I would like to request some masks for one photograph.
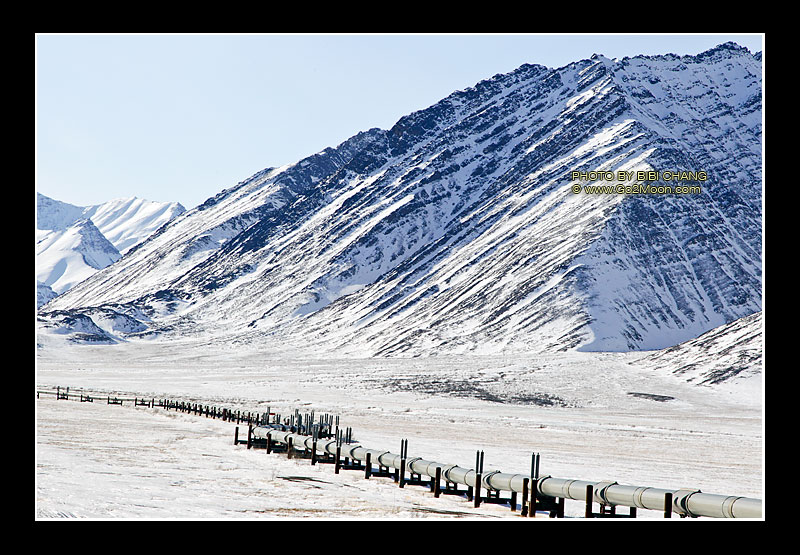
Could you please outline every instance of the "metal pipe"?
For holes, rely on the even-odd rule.
[[[593,501],[612,506],[617,505],[663,511],[665,495],[671,493],[673,512],[689,516],[701,516],[719,518],[762,518],[762,501],[758,499],[703,493],[698,490],[679,489],[675,490],[624,485],[609,481],[598,482],[556,478],[546,476],[536,482],[537,492],[543,496],[586,501],[587,486],[592,486]],[[417,458],[406,459],[406,469],[410,472],[435,478],[438,467],[442,476],[448,482],[476,487],[476,470]],[[341,456],[364,462],[369,452],[371,460],[387,468],[401,469],[402,456],[387,451],[368,449],[358,444],[341,444]],[[495,491],[523,492],[528,475],[503,473],[499,471],[488,471],[481,476],[480,487]],[[269,432],[272,441],[288,445],[290,437],[294,449],[314,449],[313,437],[280,430],[280,425],[254,427],[253,432],[254,437],[264,439]],[[317,441],[316,448],[321,453],[336,454],[336,440],[325,442]]]
[[[762,501],[758,499],[703,493],[698,490],[678,490],[620,485],[614,482],[592,482],[545,477],[538,482],[538,489],[543,495],[573,499],[585,500],[585,487],[593,484],[595,501],[609,505],[620,505],[655,510],[663,510],[665,495],[670,492],[673,497],[673,512],[689,516],[702,516],[720,518],[762,518]]]

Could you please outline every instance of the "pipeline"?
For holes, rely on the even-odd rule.
[[[597,482],[567,479],[544,476],[536,480],[536,491],[540,496],[586,501],[587,486],[592,486],[594,502],[612,506],[623,506],[660,511],[664,511],[664,501],[667,494],[672,495],[672,511],[680,515],[694,517],[733,518],[762,518],[762,500],[751,498],[703,493],[698,490],[686,489],[675,490],[625,485],[610,481]],[[357,444],[346,444],[333,440],[321,441],[311,436],[286,431],[285,426],[268,424],[252,428],[253,437],[288,445],[290,441],[294,450],[313,450],[316,442],[316,452],[336,456],[339,446],[339,456],[366,462],[368,453],[371,461],[387,468],[400,469],[403,461],[401,455],[381,450],[369,449]],[[479,486],[489,491],[524,492],[523,484],[531,476],[490,471],[480,475],[480,482],[476,484],[478,473],[473,469],[416,458],[405,459],[405,469],[415,474],[435,477],[438,468],[442,478],[451,483],[474,487]]]

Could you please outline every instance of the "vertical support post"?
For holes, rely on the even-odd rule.
[[[527,517],[528,509],[528,499],[529,483],[530,479],[526,477],[523,481],[523,486],[521,498],[521,503],[520,516]]]
[[[441,492],[441,486],[440,482],[441,478],[441,467],[437,466],[436,468],[434,482],[434,497],[439,499]]]
[[[337,443],[336,449],[335,470],[335,474],[339,474],[340,470],[340,466],[341,446]]]
[[[586,486],[585,513],[585,518],[592,518],[593,515],[592,512],[593,486],[591,484]]]
[[[673,494],[670,492],[666,492],[664,499],[664,518],[671,518],[672,514]]]
[[[248,424],[248,432],[247,445],[247,449],[251,449],[252,445],[252,426]]]
[[[399,488],[404,488],[405,482],[405,473],[407,454],[407,439],[403,439],[401,442],[401,461],[399,473]]]
[[[311,465],[315,465],[316,463],[317,451],[317,441],[316,437],[313,439],[312,446]]]
[[[483,451],[476,451],[476,463],[475,467],[476,475],[474,487],[474,492],[473,497],[474,507],[477,508],[480,506],[481,501],[481,497],[480,493],[483,468],[483,463],[484,455]]]
[[[517,492],[512,490],[511,494],[510,503],[510,507],[512,512],[516,512],[517,498]]]
[[[293,445],[292,438],[288,436],[287,441],[287,459],[291,459],[292,457]]]
[[[239,427],[237,426],[236,425],[235,430],[234,445],[238,445]]]
[[[637,508],[635,507],[630,507],[629,516],[632,518],[636,518],[637,516]]]
[[[366,455],[365,466],[365,479],[369,479],[371,475],[371,468],[372,470],[371,461],[371,453],[367,453]]]
[[[267,454],[271,454],[272,450],[272,448],[271,433],[269,432],[265,435],[267,435],[266,440],[266,450]]]

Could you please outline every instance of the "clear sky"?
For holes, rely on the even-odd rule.
[[[402,116],[430,106],[456,90],[464,89],[496,74],[510,72],[526,62],[557,68],[597,53],[613,59],[640,54],[696,54],[730,40],[757,52],[764,49],[763,34],[676,35],[376,35],[124,34],[36,34],[36,190],[52,198],[83,207],[129,196],[158,201],[178,201],[188,209],[264,168],[294,163],[371,127],[388,129]]]

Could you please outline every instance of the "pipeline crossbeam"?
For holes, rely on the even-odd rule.
[[[594,502],[612,506],[623,506],[660,511],[664,511],[665,494],[672,494],[672,511],[681,515],[720,518],[762,518],[762,500],[751,498],[703,493],[698,490],[682,489],[676,490],[625,485],[610,481],[597,482],[557,478],[545,475],[536,481],[537,495],[549,497],[586,501],[587,486],[592,485]],[[451,483],[475,487],[478,474],[474,469],[416,458],[408,458],[405,462],[406,471],[434,478],[438,467],[441,478]],[[294,450],[314,450],[314,440],[312,436],[286,431],[282,425],[260,425],[253,428],[253,437],[283,444],[288,445],[290,441]],[[382,450],[369,449],[357,444],[339,444],[339,456],[366,462],[368,453],[372,462],[387,468],[400,469],[403,461],[401,455]],[[520,493],[524,491],[523,482],[530,479],[530,475],[504,473],[496,470],[483,473],[480,478],[480,487],[488,491],[507,491]],[[322,454],[337,455],[337,440],[316,440],[316,451]]]

